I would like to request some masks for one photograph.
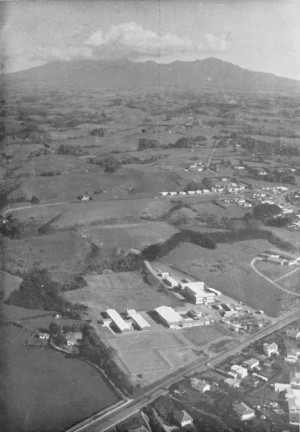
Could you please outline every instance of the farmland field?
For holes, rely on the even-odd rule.
[[[31,432],[41,431],[46,432],[61,432],[71,425],[116,402],[118,398],[95,369],[82,361],[66,358],[61,354],[47,348],[27,348],[22,346],[28,334],[22,330],[12,326],[2,326],[0,330],[1,348],[1,358],[5,360],[5,364],[1,363],[1,406],[5,408],[0,412],[0,430],[7,432],[18,432],[22,431]]]
[[[22,281],[22,279],[16,276],[14,276],[6,272],[1,271],[0,274],[0,288],[3,293],[3,300],[7,299],[11,292],[18,289],[20,284]]]
[[[279,281],[278,282],[281,286],[287,289],[295,292],[300,293],[300,268],[298,267],[297,271],[295,268],[295,272],[288,276],[287,276]]]
[[[104,311],[108,308],[114,308],[120,311],[124,311],[128,308],[133,308],[137,310],[151,310],[161,305],[173,306],[178,306],[182,303],[173,296],[164,294],[155,290],[148,285],[144,283],[141,277],[138,273],[131,272],[125,273],[108,274],[104,275],[89,275],[85,277],[87,283],[87,287],[71,291],[64,293],[65,297],[70,301],[84,304],[92,309],[96,309],[99,312]]]

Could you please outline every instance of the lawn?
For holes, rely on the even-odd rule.
[[[298,269],[293,273],[289,276],[287,276],[278,282],[281,286],[289,290],[294,291],[298,293],[300,293],[300,269],[298,266]],[[290,272],[292,269],[294,268],[290,268]]]
[[[60,432],[98,411],[118,401],[117,396],[93,367],[79,360],[67,359],[62,354],[47,348],[27,348],[22,346],[27,335],[24,331],[12,326],[1,327],[0,335],[1,343],[1,358],[5,361],[1,363],[1,403],[4,408],[0,413],[0,430],[7,432],[18,432],[22,431],[31,432],[41,431],[46,432]]]
[[[140,311],[147,310],[152,310],[157,307],[163,305],[175,307],[181,305],[180,301],[173,296],[164,294],[152,288],[143,281],[139,273],[133,272],[125,272],[121,273],[100,275],[89,275],[85,277],[87,283],[87,287],[67,292],[63,295],[70,301],[85,304],[93,309],[96,307],[99,312],[104,311],[108,308],[113,308],[119,311],[124,311],[129,308],[133,308]]]

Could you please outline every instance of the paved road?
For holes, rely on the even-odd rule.
[[[128,418],[137,412],[145,406],[165,393],[168,388],[182,378],[197,372],[202,372],[209,368],[214,366],[223,361],[228,357],[237,353],[249,345],[266,336],[290,324],[294,321],[299,318],[300,308],[298,307],[285,314],[274,323],[259,331],[255,334],[240,342],[236,345],[224,351],[208,361],[195,361],[186,367],[176,371],[167,376],[162,380],[151,390],[147,394],[128,402],[125,406],[121,406],[103,416],[98,419],[90,421],[68,430],[74,432],[108,432],[115,426]]]
[[[295,296],[300,297],[300,293],[298,293],[294,292],[282,287],[274,281],[269,278],[258,270],[255,266],[255,262],[257,261],[261,261],[261,258],[257,257],[251,261],[251,267],[257,274],[265,279],[274,286],[282,291],[292,295]]]

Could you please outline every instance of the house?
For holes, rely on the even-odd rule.
[[[182,427],[183,427],[194,424],[193,423],[193,419],[185,410],[177,411],[177,409],[174,413],[174,419],[179,426]]]
[[[277,392],[281,392],[286,391],[292,386],[289,384],[279,383],[275,383],[274,386],[274,391]]]
[[[245,421],[252,419],[255,417],[255,411],[248,406],[243,402],[239,403],[234,403],[233,405],[233,409],[240,419],[240,420]]]
[[[258,367],[259,367],[259,360],[254,358],[251,358],[251,359],[244,361],[243,364],[244,367],[250,370],[252,370]]]
[[[235,378],[228,378],[223,381],[230,387],[233,388],[238,388],[240,387],[240,383],[241,381],[239,379]]]
[[[263,348],[264,353],[268,356],[271,356],[273,354],[279,355],[278,349],[278,345],[274,342],[269,344],[268,343],[264,343]]]
[[[290,328],[292,329],[287,329],[286,334],[286,336],[292,339],[296,339],[294,340],[300,339],[300,330],[297,328]]]
[[[296,348],[290,347],[288,348],[287,349],[287,353],[285,359],[288,362],[294,363],[298,361],[299,359],[300,352],[300,348]]]
[[[161,306],[155,309],[155,310],[158,315],[165,325],[170,328],[176,328],[182,324],[183,320],[182,316],[176,312],[173,308],[166,306]]]
[[[168,192],[164,191],[159,193],[161,194],[159,195],[163,196],[163,197],[168,195]]]
[[[231,370],[232,372],[237,374],[237,378],[241,379],[245,378],[248,374],[248,370],[240,365],[235,364],[231,366]]]
[[[289,374],[290,378],[290,383],[292,387],[296,388],[300,388],[300,369],[292,369]]]
[[[65,333],[66,341],[67,346],[78,346],[80,343],[82,339],[82,333],[80,332],[75,332],[71,333]]]
[[[191,380],[190,381],[193,388],[201,392],[202,393],[204,393],[210,390],[211,387],[210,384],[203,380],[200,380],[196,378],[191,378]]]
[[[50,335],[48,334],[50,333],[42,332],[39,331],[38,334],[39,339],[48,340]]]

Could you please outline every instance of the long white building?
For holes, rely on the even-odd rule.
[[[123,333],[123,332],[130,331],[131,329],[131,323],[124,320],[116,310],[112,309],[107,309],[109,310],[106,310],[107,315],[110,317],[112,321],[119,330],[119,331]]]

